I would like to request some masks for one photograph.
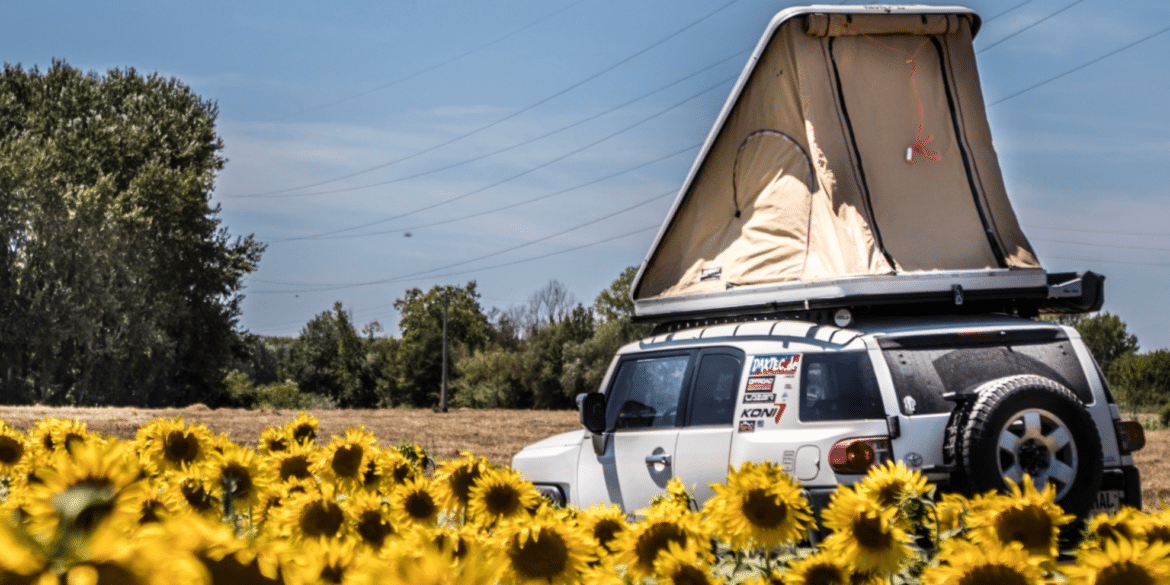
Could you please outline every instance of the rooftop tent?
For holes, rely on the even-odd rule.
[[[814,6],[784,10],[773,19],[723,109],[635,281],[633,293],[639,317],[769,306],[820,298],[835,299],[953,289],[1043,289],[1046,279],[1008,201],[986,118],[971,41],[980,22],[973,12],[963,8]]]

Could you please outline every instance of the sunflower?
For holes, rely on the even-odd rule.
[[[470,501],[471,488],[483,473],[490,469],[491,465],[486,458],[475,456],[464,450],[459,458],[445,461],[439,465],[435,478],[442,498],[447,509],[454,511],[465,509]]]
[[[1108,541],[1131,540],[1146,540],[1146,532],[1150,523],[1149,518],[1136,509],[1128,506],[1122,506],[1116,514],[1101,513],[1090,519],[1086,528],[1086,537],[1081,543],[1079,548],[1100,548]]]
[[[274,513],[272,518],[279,533],[289,537],[296,541],[322,539],[343,539],[351,534],[353,529],[346,508],[338,499],[333,486],[329,484],[321,484],[318,489],[292,496],[278,509],[279,519]]]
[[[505,561],[504,582],[516,584],[564,585],[578,582],[592,559],[588,537],[571,523],[563,521],[556,513],[542,515],[524,523],[513,523],[506,526],[500,535]]]
[[[703,512],[709,523],[720,527],[723,536],[735,548],[768,547],[786,545],[803,540],[812,517],[808,501],[802,496],[800,486],[772,462],[757,463],[745,462],[740,468],[729,473],[725,484],[712,485],[715,495],[705,503]]]
[[[520,473],[509,468],[489,470],[482,474],[471,489],[467,509],[469,519],[483,526],[493,526],[503,521],[527,518],[529,508],[534,508],[540,504],[541,496],[532,483],[522,477]]]
[[[320,456],[315,465],[315,470],[322,480],[333,482],[341,491],[349,493],[355,491],[364,485],[367,468],[375,454],[377,439],[363,427],[348,430],[344,437],[335,436],[330,444],[323,448]]]
[[[374,576],[382,572],[381,562],[369,555],[361,555],[356,547],[357,543],[352,541],[325,540],[311,540],[302,544],[298,554],[286,560],[283,566],[283,581],[288,585],[354,585],[371,583]]]
[[[14,477],[22,472],[17,470],[26,460],[25,456],[29,451],[28,436],[6,424],[2,424],[0,428],[0,476]]]
[[[72,451],[73,446],[99,438],[96,434],[88,431],[86,424],[78,419],[69,419],[58,417],[47,417],[37,421],[29,432],[30,441],[46,453],[55,453],[63,450]]]
[[[172,474],[166,482],[162,497],[170,501],[181,502],[183,512],[191,512],[209,519],[218,519],[222,517],[222,502],[215,496],[217,492],[211,480],[198,470],[192,470],[185,474]]]
[[[313,444],[316,438],[319,426],[319,422],[317,418],[309,414],[302,412],[294,419],[285,425],[283,429],[284,433],[295,443],[302,446],[308,446]]]
[[[258,451],[262,457],[266,457],[287,451],[290,447],[292,440],[286,432],[282,429],[271,426],[264,429],[261,434],[258,443]]]
[[[393,522],[389,505],[380,494],[366,492],[360,492],[351,496],[346,503],[348,511],[354,522],[357,535],[364,544],[374,551],[379,551],[400,535]]]
[[[822,515],[825,527],[833,532],[822,543],[821,548],[850,560],[855,572],[872,572],[884,575],[894,574],[911,554],[910,537],[896,522],[897,509],[883,508],[871,499],[862,496],[851,488],[840,488],[835,491]]]
[[[134,497],[134,508],[137,525],[144,525],[163,522],[186,511],[188,505],[185,499],[174,492],[167,492],[165,483],[145,478],[146,487]]]
[[[168,420],[161,420],[151,426],[149,435],[140,436],[140,443],[145,445],[140,454],[143,466],[150,475],[161,475],[176,472],[183,472],[203,465],[213,451],[212,446],[215,442],[215,437],[207,427],[197,422],[187,426],[180,417]]]
[[[389,553],[385,569],[378,576],[378,583],[389,585],[492,585],[498,583],[503,567],[502,555],[480,547],[469,552],[467,557],[454,563],[449,556],[430,547],[398,547]]]
[[[1170,507],[1164,506],[1160,511],[1146,517],[1144,532],[1146,540],[1152,544],[1156,542],[1161,542],[1170,544]]]
[[[577,519],[577,523],[592,539],[596,545],[600,557],[615,552],[614,544],[616,540],[628,527],[625,514],[620,507],[614,504],[604,506],[596,505],[579,513]]]
[[[1170,585],[1170,562],[1166,562],[1170,554],[1170,545],[1160,542],[1152,544],[1123,540],[1106,540],[1102,549],[1088,549],[1080,551],[1074,566],[1061,567],[1070,585]]]
[[[424,477],[417,477],[398,488],[390,497],[390,506],[398,525],[405,526],[424,526],[433,527],[438,518],[441,508],[431,480]]]
[[[262,484],[258,499],[258,503],[253,512],[253,522],[258,525],[263,525],[274,515],[279,516],[279,511],[290,498],[319,489],[315,479],[293,479],[283,482],[266,482]]]
[[[386,489],[390,491],[412,479],[421,475],[419,469],[405,456],[397,450],[384,450],[377,459],[377,464],[380,476],[387,485]]]
[[[653,508],[663,507],[668,508],[673,508],[680,513],[693,511],[697,509],[695,500],[680,479],[676,477],[672,477],[667,483],[665,493],[656,495],[650,502],[650,506]]]
[[[321,454],[310,445],[302,445],[296,442],[288,450],[274,454],[265,459],[263,463],[268,481],[276,483],[285,482],[293,479],[300,480],[310,480],[314,479],[313,471],[317,466]]]
[[[725,579],[711,575],[711,560],[709,555],[701,554],[697,549],[682,547],[676,542],[670,542],[664,552],[658,555],[654,563],[654,570],[658,583],[665,585],[721,585]]]
[[[923,474],[916,470],[910,470],[903,461],[888,461],[881,466],[871,468],[865,477],[853,487],[863,496],[871,498],[883,507],[893,507],[899,510],[898,518],[904,529],[910,530],[917,525],[921,525],[928,510],[922,501],[933,498],[933,489]]]
[[[965,517],[971,511],[971,503],[964,495],[956,493],[944,493],[940,498],[935,507],[936,512],[935,535],[936,539],[961,531],[966,527]]]
[[[139,468],[128,444],[118,441],[101,442],[90,441],[76,444],[72,453],[63,450],[51,457],[36,472],[41,481],[28,487],[24,506],[29,515],[28,524],[33,534],[42,535],[54,534],[61,528],[65,538],[79,542],[89,537],[103,524],[112,523],[128,529],[135,524],[136,514],[135,503],[147,484],[140,480]]]
[[[663,514],[651,509],[642,521],[631,524],[628,528],[615,538],[612,548],[616,553],[613,559],[614,565],[624,565],[628,574],[635,582],[654,575],[654,564],[660,555],[667,551],[672,542],[685,549],[692,549],[709,554],[709,544],[699,525],[698,515],[694,513],[674,514]]]
[[[167,532],[158,526],[145,527],[130,537],[106,525],[98,531],[79,555],[68,557],[64,575],[50,582],[71,585],[95,585],[106,583],[141,585],[172,585],[176,583],[198,583],[203,581],[204,575],[196,560],[184,551],[176,550],[171,544]]]
[[[785,585],[851,585],[851,570],[849,564],[841,558],[822,550],[801,559],[795,560],[789,564],[784,581]]]
[[[32,583],[36,581],[36,575],[49,573],[48,566],[48,561],[41,547],[36,543],[31,541],[21,528],[4,519],[0,521],[0,583]]]
[[[210,584],[225,583],[254,583],[259,585],[280,583],[278,545],[268,542],[251,542],[240,539],[229,525],[218,522],[211,522],[199,516],[189,515],[163,523],[163,527],[168,531],[171,546],[189,554],[199,563],[210,579]]]
[[[998,545],[980,546],[964,539],[951,539],[944,543],[938,556],[941,563],[926,569],[921,576],[922,585],[1043,585],[1048,582],[1041,564],[1042,559],[1029,554],[1019,542],[1013,542],[1005,546]]]
[[[1030,554],[1054,559],[1058,552],[1058,536],[1060,527],[1070,522],[1075,516],[1064,513],[1055,502],[1055,486],[1049,483],[1041,493],[1036,490],[1030,476],[1025,475],[1020,485],[1010,481],[1011,495],[990,497],[985,500],[986,508],[973,515],[971,522],[971,538],[977,543],[986,545],[998,543],[1020,542]]]

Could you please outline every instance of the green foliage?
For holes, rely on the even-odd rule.
[[[1170,402],[1170,350],[1163,349],[1143,354],[1126,353],[1116,359],[1109,371],[1111,386],[1118,401],[1129,409],[1156,409]]]
[[[398,391],[393,401],[394,405],[433,406],[438,404],[441,387],[443,328],[444,306],[447,312],[449,351],[472,354],[487,343],[489,335],[489,324],[479,304],[479,295],[474,280],[463,287],[446,285],[433,287],[425,293],[416,287],[406,291],[406,296],[393,304],[401,314],[400,325],[403,333],[396,355],[398,365],[397,386]],[[449,366],[449,378],[456,372]]]
[[[1100,367],[1104,372],[1109,373],[1115,360],[1124,355],[1135,353],[1138,349],[1138,341],[1136,337],[1128,332],[1126,325],[1118,316],[1106,312],[1101,314],[1083,318],[1076,323],[1075,327]]]
[[[451,386],[453,393],[451,405],[457,407],[496,408],[514,408],[522,406],[520,397],[524,394],[522,385],[523,361],[519,353],[499,347],[492,347],[475,353],[459,361],[456,367],[458,375]]]
[[[8,366],[0,385],[0,400],[7,402],[166,405],[199,401],[215,403],[237,342],[236,324],[243,276],[256,267],[264,247],[250,238],[232,238],[221,226],[210,197],[216,173],[223,167],[222,143],[215,133],[216,107],[175,79],[141,75],[131,69],[110,71],[104,76],[83,73],[57,60],[46,73],[6,64],[0,78],[0,315],[0,362]]]
[[[593,309],[601,321],[606,322],[621,319],[631,319],[634,314],[634,304],[631,292],[632,283],[637,273],[638,266],[631,266],[626,268],[610,286],[601,292],[595,300]]]
[[[391,405],[394,391],[394,356],[398,346],[393,340],[373,337],[381,328],[375,321],[365,327],[367,338],[360,337],[352,322],[351,314],[338,301],[332,310],[321,313],[309,322],[288,349],[288,357],[282,369],[285,375],[296,382],[301,391],[323,397],[343,408],[364,408]]]
[[[256,386],[246,373],[234,369],[224,379],[227,406],[250,409],[261,408],[288,409],[297,410],[335,408],[337,405],[329,397],[301,392],[296,383],[290,380]]]

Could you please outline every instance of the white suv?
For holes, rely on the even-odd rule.
[[[877,317],[844,327],[799,320],[763,320],[704,326],[655,335],[621,348],[611,364],[600,391],[578,397],[584,431],[567,432],[530,445],[515,456],[512,465],[556,501],[577,506],[614,501],[630,514],[643,507],[675,476],[694,491],[700,503],[712,495],[709,485],[724,481],[728,468],[746,461],[775,460],[802,483],[814,505],[823,505],[837,485],[854,483],[871,466],[892,458],[921,471],[942,488],[970,494],[1006,486],[1004,476],[1018,480],[1028,473],[1038,484],[1054,483],[1061,506],[1079,516],[1124,505],[1141,507],[1140,479],[1130,454],[1145,442],[1139,425],[1123,420],[1100,372],[1075,329],[1014,317],[972,314],[967,316]]]

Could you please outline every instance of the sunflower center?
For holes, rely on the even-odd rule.
[[[404,505],[404,509],[409,516],[417,520],[425,520],[431,518],[436,512],[436,505],[432,496],[428,493],[419,491],[410,494],[405,498]]]
[[[708,577],[706,572],[695,566],[689,564],[685,564],[678,567],[671,577],[671,582],[675,585],[710,585],[711,581]]]
[[[674,542],[683,547],[687,544],[687,537],[680,527],[670,522],[659,522],[649,527],[638,539],[635,545],[635,551],[638,563],[645,567],[652,568],[660,551],[667,550],[670,542]]]
[[[849,581],[847,577],[842,570],[838,567],[826,564],[816,564],[808,569],[804,577],[804,582],[808,585],[847,585]]]
[[[345,568],[340,566],[326,565],[323,569],[320,576],[320,580],[324,582],[341,584],[345,575]]]
[[[568,564],[569,550],[562,537],[553,530],[546,530],[523,541],[518,535],[513,537],[508,553],[513,568],[527,580],[545,579],[550,581],[564,572]]]
[[[615,520],[609,518],[600,520],[594,524],[592,535],[602,547],[611,552],[614,552],[608,546],[624,528],[623,524]]]
[[[1103,568],[1097,575],[1096,585],[1154,585],[1157,581],[1147,568],[1131,561],[1122,561]]]
[[[20,460],[24,452],[24,448],[20,442],[9,436],[0,436],[0,463],[7,465],[13,465]]]
[[[345,445],[337,449],[330,464],[333,472],[337,477],[348,478],[355,478],[359,476],[362,468],[361,466],[363,454],[363,448],[359,445]]]
[[[395,483],[400,485],[405,483],[409,479],[414,478],[414,470],[408,463],[400,462],[394,466],[391,475]],[[469,491],[470,487],[467,488]]]
[[[453,471],[449,480],[449,484],[452,491],[461,504],[466,505],[470,497],[470,489],[478,479],[480,475],[478,468],[470,467],[462,467]]]
[[[958,585],[1030,585],[1027,577],[1011,567],[998,564],[987,564],[970,568],[959,580]]]
[[[380,513],[374,510],[367,510],[360,515],[357,525],[357,530],[363,541],[371,545],[376,549],[380,549],[384,543],[386,538],[394,534],[396,530],[383,517]]]
[[[336,535],[340,530],[344,521],[344,516],[341,509],[336,503],[323,501],[315,501],[306,505],[302,518],[301,527],[304,534],[309,537],[330,537]]]
[[[749,491],[744,499],[743,510],[747,519],[754,525],[767,529],[774,529],[784,524],[788,516],[788,506],[778,498],[768,494],[764,489],[757,488]]]
[[[491,515],[505,516],[516,512],[520,507],[520,497],[516,490],[508,486],[491,486],[483,498],[488,511]]]
[[[230,464],[222,470],[222,480],[225,491],[229,493],[231,498],[246,498],[252,493],[254,486],[251,475],[245,467],[237,464]]]
[[[303,445],[311,443],[315,441],[316,433],[316,429],[305,423],[304,425],[299,425],[293,430],[292,435],[295,441]]]
[[[1020,508],[1011,508],[1001,513],[996,520],[995,527],[998,538],[1002,543],[1015,542],[1020,542],[1029,553],[1047,555],[1051,547],[1054,527],[1051,518],[1044,510],[1036,506],[1027,506]]]
[[[210,496],[199,481],[184,481],[180,487],[180,491],[186,501],[194,508],[200,511],[204,511],[210,508],[213,503]]]
[[[304,457],[298,456],[284,458],[280,463],[280,467],[279,471],[281,480],[286,481],[291,478],[303,479],[307,479],[311,477],[310,466],[308,460]]]
[[[882,551],[890,549],[893,543],[893,536],[885,527],[880,514],[859,514],[855,517],[852,527],[852,533],[858,545],[865,549]]]
[[[169,432],[164,441],[164,450],[166,459],[183,464],[190,463],[195,460],[199,453],[199,441],[193,434],[179,430]]]
[[[288,442],[287,438],[281,436],[266,440],[266,449],[270,452],[280,452],[288,450]]]

